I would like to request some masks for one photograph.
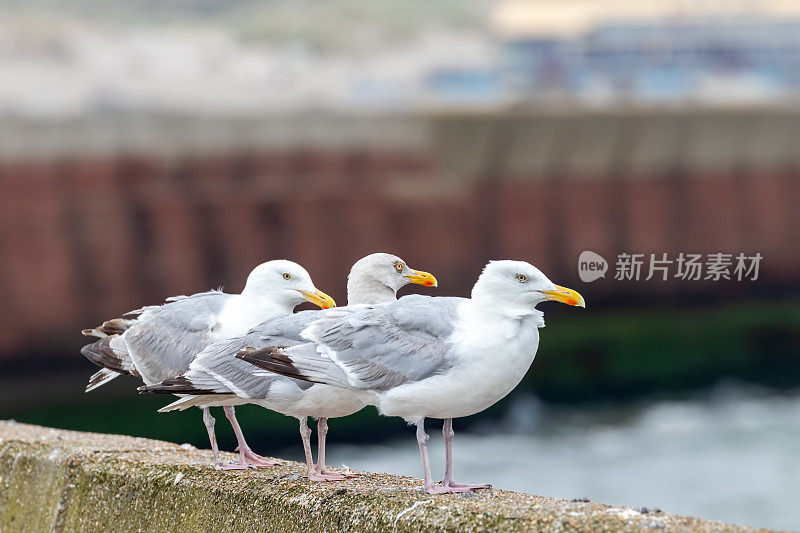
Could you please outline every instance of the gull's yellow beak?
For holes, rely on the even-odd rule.
[[[585,303],[584,299],[577,291],[564,287],[556,285],[556,289],[551,291],[542,291],[542,293],[546,295],[546,300],[552,300],[561,302],[569,305],[582,307],[585,308]]]
[[[298,290],[304,296],[305,300],[320,307],[320,308],[325,309],[336,307],[336,304],[332,297],[321,291],[316,289],[314,293],[306,292],[308,291]]]
[[[412,274],[405,276],[409,279],[410,283],[422,285],[428,287],[437,287],[438,283],[437,279],[431,274],[427,272],[414,270]]]

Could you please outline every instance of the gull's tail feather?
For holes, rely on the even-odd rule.
[[[112,370],[121,374],[125,374],[139,376],[127,351],[123,339],[117,335],[112,335],[101,338],[93,343],[84,346],[81,350],[81,354],[96,365]]]
[[[116,371],[105,368],[103,368],[91,376],[84,392],[90,392],[114,379],[122,374]]]
[[[195,406],[202,407],[208,400],[207,398],[200,396],[186,396],[159,409],[157,412],[161,413],[174,411],[177,410],[182,411]]]
[[[294,378],[316,383],[320,383],[349,388],[349,384],[346,376],[330,359],[321,356],[317,351],[316,345],[312,343],[288,347],[278,347],[274,346],[261,349],[245,349],[236,354],[236,357],[268,371]]]

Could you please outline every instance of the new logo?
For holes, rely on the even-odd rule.
[[[601,256],[594,252],[586,250],[581,253],[579,257],[578,271],[581,281],[588,283],[604,277],[608,269],[608,262]]]

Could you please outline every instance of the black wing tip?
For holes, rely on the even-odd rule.
[[[247,348],[238,352],[235,357],[241,359],[258,367],[270,370],[277,365],[291,369],[297,372],[298,370],[294,366],[292,360],[281,351],[285,347],[272,346],[259,349],[251,348]]]
[[[261,349],[248,349],[242,350],[234,356],[265,370],[278,374],[315,383],[323,383],[305,374],[301,369],[297,368],[291,358],[282,351],[286,346],[271,346]]]
[[[177,389],[183,390],[191,386],[191,382],[182,375],[179,375],[172,378],[167,379],[159,383],[152,385],[147,385],[138,387],[139,392],[158,393],[171,393],[176,392]]]
[[[135,320],[120,318],[114,318],[106,321],[94,328],[89,328],[81,330],[82,335],[103,338],[110,336],[119,335],[123,333],[132,326]]]
[[[156,383],[155,385],[144,385],[138,388],[139,392],[152,392],[164,394],[171,394],[175,392],[187,390],[193,387],[192,382],[188,380],[185,376],[181,375],[173,378],[166,379],[160,383]]]
[[[98,341],[96,341],[81,347],[80,352],[83,356],[93,362],[95,362],[96,354],[94,348]]]
[[[91,343],[84,345],[79,352],[87,359],[98,366],[105,368],[110,368],[105,363],[110,359],[112,359],[105,348],[108,344],[107,336],[106,338],[101,338]],[[111,368],[109,369],[116,370],[116,368]]]
[[[238,352],[235,357],[257,365],[262,362],[268,362],[274,359],[290,362],[292,361],[280,351],[286,347],[278,346],[269,346],[267,347],[258,349],[254,348],[246,348]]]
[[[114,352],[110,345],[111,340],[116,336],[106,336],[84,346],[80,349],[80,353],[88,360],[97,366],[122,374],[135,376],[139,376],[138,372],[130,365],[126,365],[122,358]]]
[[[179,375],[163,381],[157,384],[148,386],[142,386],[137,389],[142,393],[178,394],[180,393],[203,394],[210,394],[214,392],[198,388],[184,375]]]

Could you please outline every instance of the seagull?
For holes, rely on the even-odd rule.
[[[278,317],[262,323],[244,336],[211,344],[194,359],[186,373],[156,385],[143,388],[148,392],[187,394],[183,398],[161,409],[160,412],[183,410],[192,406],[231,406],[252,403],[299,419],[308,477],[311,481],[333,481],[345,479],[346,475],[325,471],[325,446],[327,430],[327,419],[350,415],[367,405],[365,394],[327,385],[316,384],[266,372],[233,356],[244,349],[256,350],[274,345],[288,346],[306,342],[299,334],[325,311],[303,311],[292,315]],[[349,306],[361,306],[396,301],[396,292],[408,283],[437,287],[437,280],[432,274],[410,268],[403,259],[388,253],[375,253],[361,259],[354,264],[348,276],[347,290]],[[310,441],[311,432],[307,422],[307,416],[318,417],[318,462],[314,467]]]
[[[313,303],[324,309],[335,307],[335,302],[330,296],[316,289],[307,271],[296,263],[285,260],[275,260],[258,265],[249,275],[241,294],[229,294],[218,291],[210,291],[187,296],[170,297],[164,305],[143,307],[126,315],[134,318],[119,318],[108,321],[96,328],[84,330],[83,334],[101,338],[80,350],[84,357],[104,368],[90,378],[88,392],[125,373],[139,377],[147,384],[152,385],[186,370],[196,355],[212,342],[241,335],[266,319],[291,313],[296,306],[305,301]],[[212,447],[215,466],[220,469],[246,468],[248,459],[254,466],[266,466],[278,464],[254,454],[245,441],[232,407],[225,407],[225,413],[235,432],[243,462],[237,465],[220,464],[214,429],[215,421],[208,408],[203,408],[203,417]]]
[[[485,267],[468,298],[408,295],[395,302],[372,306],[333,309],[322,314],[300,334],[310,343],[288,347],[275,346],[260,350],[243,350],[236,356],[268,371],[304,380],[370,393],[370,402],[385,416],[399,416],[417,427],[416,434],[424,471],[424,490],[431,494],[463,492],[491,486],[463,484],[454,482],[452,464],[453,418],[469,416],[488,408],[511,392],[522,379],[533,361],[539,342],[539,328],[544,326],[543,313],[535,308],[540,303],[551,300],[585,308],[584,298],[575,291],[555,284],[528,262],[504,260],[491,262]],[[443,430],[446,462],[442,486],[432,482],[427,447],[429,437],[424,428],[425,418],[444,418]]]

